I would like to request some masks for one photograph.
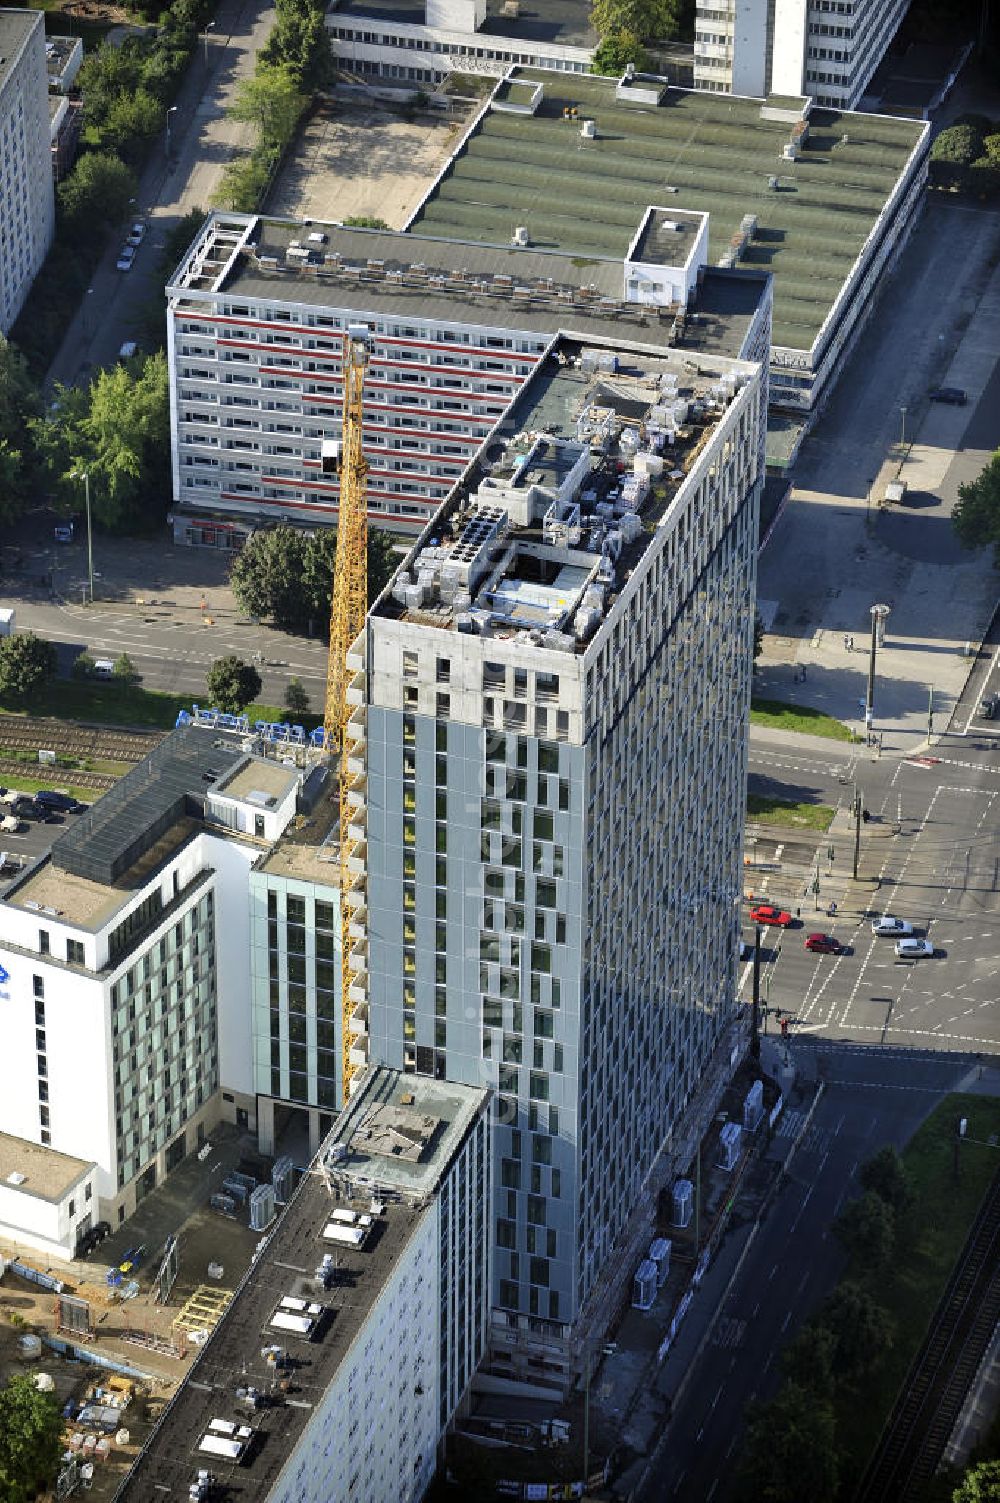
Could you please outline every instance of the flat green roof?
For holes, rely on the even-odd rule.
[[[773,343],[799,349],[810,348],[881,210],[926,127],[920,121],[813,109],[808,140],[797,162],[782,160],[791,125],[761,118],[761,100],[670,89],[658,107],[616,101],[614,80],[517,68],[514,78],[545,84],[545,97],[534,117],[488,110],[408,226],[420,233],[506,244],[516,225],[527,225],[533,247],[622,259],[648,204],[709,212],[711,264],[718,262],[748,212],[758,216],[758,229],[740,264],[768,268],[775,276]],[[595,119],[597,139],[581,138],[580,120]],[[576,120],[563,119],[564,106],[576,107]],[[777,192],[767,187],[770,175],[781,179]]]

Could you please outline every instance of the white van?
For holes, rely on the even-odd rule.
[[[94,675],[101,678],[109,678],[113,676],[114,672],[114,661],[105,658],[95,660],[93,671]]]

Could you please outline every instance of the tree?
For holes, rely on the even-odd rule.
[[[990,1460],[974,1466],[967,1470],[960,1485],[952,1492],[952,1503],[1000,1503],[1000,1460]]]
[[[138,681],[139,675],[134,662],[128,653],[123,652],[114,660],[113,671],[115,677],[126,684],[130,684]]]
[[[860,1198],[847,1205],[834,1223],[834,1232],[849,1254],[869,1266],[880,1267],[887,1261],[892,1251],[895,1237],[895,1220],[893,1211],[880,1196],[867,1190]]]
[[[807,1497],[813,1503],[827,1503],[836,1495],[838,1468],[833,1408],[829,1402],[787,1380],[770,1404],[752,1406],[749,1412],[742,1474],[747,1497],[758,1503],[799,1503]]]
[[[57,658],[55,645],[31,633],[17,632],[0,640],[0,698],[22,700],[33,690],[51,679],[56,672]]]
[[[161,351],[144,358],[137,374],[135,361],[100,371],[89,388],[57,386],[55,403],[47,416],[30,424],[42,474],[54,501],[68,510],[79,503],[79,472],[89,473],[94,523],[111,531],[140,531],[160,522],[169,494],[169,401],[166,357]]]
[[[227,111],[229,119],[256,127],[258,141],[284,146],[291,140],[307,100],[292,69],[286,64],[258,66],[254,75],[247,78],[238,86],[234,102]]]
[[[253,534],[231,568],[230,583],[239,606],[244,613],[259,619],[269,618],[280,628],[296,632],[325,631],[330,615],[337,532],[328,528],[310,536],[284,523],[276,527]],[[368,536],[368,598],[371,602],[382,590],[393,573],[397,562],[390,534],[372,529]]]
[[[26,426],[28,419],[36,415],[40,409],[39,397],[23,357],[16,348],[0,335],[0,524],[9,523],[21,512],[31,496],[31,474],[33,462],[33,452]]]
[[[912,1198],[912,1188],[906,1168],[897,1150],[892,1145],[886,1145],[862,1165],[859,1177],[863,1189],[875,1193],[890,1207],[897,1216],[906,1209]]]
[[[207,676],[208,695],[212,705],[228,713],[238,714],[256,700],[261,690],[261,679],[256,669],[236,656],[230,655],[214,662]]]
[[[836,1342],[833,1333],[822,1323],[814,1321],[803,1327],[782,1354],[782,1365],[786,1378],[807,1393],[828,1397],[832,1394],[834,1383],[834,1361]]]
[[[843,1281],[825,1303],[819,1320],[833,1338],[834,1344],[832,1369],[837,1381],[851,1383],[868,1370],[881,1352],[891,1348],[893,1337],[892,1322],[886,1311],[856,1282]]]
[[[163,129],[166,117],[164,105],[147,89],[140,87],[133,92],[119,94],[109,109],[102,133],[103,140],[117,151],[125,161],[134,166],[139,165],[145,155],[147,142]]]
[[[968,119],[963,123],[957,123],[939,133],[932,146],[930,156],[930,173],[932,182],[939,186],[966,187],[969,182],[969,169],[983,151],[983,133],[978,124]]]
[[[62,1415],[53,1395],[40,1392],[30,1376],[19,1375],[12,1378],[0,1392],[0,1492],[6,1503],[23,1503],[54,1482],[62,1446]]]
[[[678,35],[682,27],[683,0],[593,0],[591,10],[593,25],[602,39],[614,35],[627,34],[636,38],[642,43],[673,39]]]
[[[648,66],[648,56],[637,34],[624,30],[615,30],[603,36],[593,55],[591,72],[602,76],[620,78],[629,64],[641,72]]]
[[[1000,568],[1000,450],[997,450],[975,480],[959,486],[958,499],[952,511],[952,522],[956,535],[963,546],[971,549],[993,544],[995,564]]]
[[[95,226],[101,231],[122,224],[127,217],[137,190],[136,178],[130,169],[113,154],[94,151],[82,155],[57,190],[59,206],[70,234],[78,234],[89,240],[93,238]]]
[[[384,219],[374,216],[360,215],[347,217],[342,221],[345,227],[365,228],[384,231],[390,230],[390,226]]]
[[[325,8],[308,0],[275,0],[275,24],[259,55],[260,61],[265,65],[287,65],[300,88],[310,95],[329,85],[334,76],[335,67],[330,38],[325,22]]]
[[[74,679],[85,680],[93,673],[95,666],[95,660],[92,655],[82,651],[73,661],[71,669],[71,675]]]
[[[302,716],[308,714],[310,707],[310,702],[308,694],[299,678],[293,677],[288,683],[285,694],[285,709],[291,716]]]

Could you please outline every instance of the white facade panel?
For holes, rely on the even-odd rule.
[[[38,11],[0,10],[0,334],[7,334],[17,317],[33,281],[44,260],[53,238],[55,206],[51,158],[44,15]]]

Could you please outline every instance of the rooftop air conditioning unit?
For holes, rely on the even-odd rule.
[[[583,139],[596,139],[596,121],[589,119],[584,119],[581,125],[580,134]]]

